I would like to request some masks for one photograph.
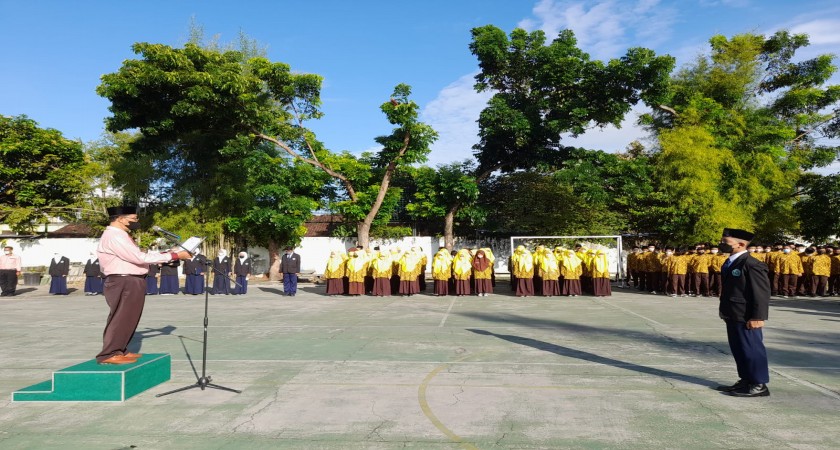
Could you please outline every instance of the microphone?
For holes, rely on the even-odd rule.
[[[155,226],[152,227],[152,230],[166,235],[179,241],[181,240],[180,236],[167,230],[155,225]]]

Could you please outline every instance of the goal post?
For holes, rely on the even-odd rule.
[[[599,248],[606,251],[611,278],[617,281],[622,281],[626,279],[625,262],[625,256],[622,250],[622,237],[619,235],[594,235],[592,236],[511,236],[510,240],[511,248],[511,254],[513,254],[517,246],[521,245],[525,246],[528,250],[533,252],[538,245],[543,245],[552,249],[559,246],[569,249],[574,249],[575,245],[579,244],[588,248]]]

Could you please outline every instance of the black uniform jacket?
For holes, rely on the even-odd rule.
[[[99,261],[98,259],[92,260],[89,259],[86,264],[84,269],[84,273],[86,276],[103,278],[106,276],[102,273]]]
[[[245,276],[251,274],[251,265],[250,258],[246,258],[242,263],[239,258],[236,258],[234,266],[234,274],[238,276]]]
[[[281,262],[279,272],[282,273],[300,273],[301,260],[300,255],[296,253],[292,253],[290,256],[285,254],[281,255]]]
[[[722,287],[719,310],[720,317],[725,320],[744,322],[751,320],[767,320],[771,293],[767,265],[746,253],[742,253],[729,267],[722,271]]]
[[[66,276],[69,274],[69,270],[70,262],[68,258],[62,256],[58,262],[52,259],[49,269],[49,275],[54,276]]]
[[[162,264],[160,271],[161,276],[173,276],[171,275],[178,276],[178,268],[180,265],[180,259],[175,261],[171,261],[167,263]]]

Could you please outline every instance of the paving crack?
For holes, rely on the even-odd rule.
[[[273,398],[257,411],[250,415],[249,419],[237,425],[233,429],[233,433],[238,433],[239,429],[249,424],[251,425],[250,430],[253,431],[254,429],[254,424],[253,424],[255,417],[273,405],[279,400],[280,391],[281,390],[277,389],[274,394]]]

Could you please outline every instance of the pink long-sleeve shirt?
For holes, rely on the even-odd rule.
[[[0,270],[15,270],[20,273],[21,269],[21,260],[19,256],[13,254],[9,255],[2,254],[0,257]]]
[[[145,275],[148,271],[148,265],[152,263],[167,262],[177,258],[170,253],[143,253],[127,232],[112,226],[108,226],[103,233],[97,248],[97,254],[102,272],[106,275],[122,274],[127,275]]]

